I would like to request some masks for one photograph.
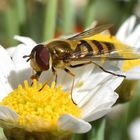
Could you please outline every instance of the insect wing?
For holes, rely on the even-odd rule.
[[[138,51],[133,49],[130,47],[124,44],[116,43],[112,43],[102,42],[102,44],[105,43],[106,45],[107,48],[108,46],[108,50],[107,52],[104,48],[103,50],[98,50],[101,48],[99,48],[95,50],[94,47],[89,45],[88,43],[82,45],[86,45],[83,47],[87,47],[88,48],[84,51],[83,49],[78,49],[73,52],[68,56],[67,57],[68,60],[75,61],[100,61],[104,59],[105,60],[114,61],[123,60],[127,60],[140,59],[140,53],[138,53]],[[112,44],[112,48],[110,50],[109,46],[110,48]]]
[[[105,25],[101,25],[97,27],[86,30],[73,36],[67,39],[72,40],[80,40],[81,39],[90,37],[94,35],[102,32],[105,31],[105,30],[110,28],[111,26],[112,28],[112,24],[109,24]]]

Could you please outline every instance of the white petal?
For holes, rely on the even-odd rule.
[[[125,41],[125,40],[132,31],[136,22],[136,17],[134,16],[132,16],[126,20],[121,26],[118,31],[116,35],[118,39],[122,40],[120,41]]]
[[[90,122],[98,119],[104,116],[109,113],[111,108],[103,108],[105,109],[98,110],[94,112],[85,118],[83,118],[85,121]]]
[[[8,77],[3,74],[3,71],[2,73],[0,69],[0,92],[1,90],[0,95],[0,102],[3,98],[4,97],[8,95],[6,94],[8,94],[13,90],[14,86],[14,77],[11,76],[16,74],[13,72],[10,73]],[[16,80],[15,78],[15,82],[16,84]]]
[[[138,46],[137,44],[139,40],[140,36],[140,25],[138,25],[132,33],[128,36],[124,42],[125,43],[129,45],[130,46],[134,46],[132,47]],[[139,47],[140,47],[140,46],[139,46]]]
[[[0,47],[0,69],[5,76],[8,76],[10,72],[14,70],[14,66],[12,61],[10,57],[7,53],[5,49],[1,46]]]
[[[0,79],[5,85],[6,86],[7,84],[7,91],[11,91],[12,87],[14,87],[17,81],[16,77],[15,68],[13,62],[10,57],[7,53],[5,49],[1,46],[0,47],[0,76],[1,74]]]
[[[30,46],[33,47],[37,45],[35,41],[34,42],[31,38],[27,37],[21,36],[16,35],[15,37],[14,35],[14,39],[15,39],[30,47]]]
[[[9,121],[16,121],[18,118],[19,117],[17,113],[8,107],[3,105],[0,105],[0,120]]]
[[[104,86],[95,93],[93,95],[89,100],[82,108],[82,118],[90,117],[89,116],[89,115],[94,113],[94,111],[95,113],[97,109],[100,110],[110,107],[115,103],[118,97],[119,96],[115,93],[114,92],[110,87]]]
[[[88,132],[91,128],[91,125],[88,123],[82,120],[70,115],[66,114],[64,115],[63,115],[59,118],[58,123],[61,129],[64,130],[69,131],[75,133],[84,133]]]
[[[132,47],[134,47],[139,50],[137,51],[140,51],[140,40],[138,40],[136,44],[137,45]]]
[[[28,55],[32,52],[30,51],[34,48],[24,45],[25,44],[21,44],[17,46],[13,56],[13,60],[16,70],[23,70],[30,67],[30,63],[25,61],[27,60],[23,58],[24,55]]]
[[[5,50],[7,51],[9,56],[12,57],[16,48],[17,47],[10,47]]]
[[[100,105],[94,110],[90,113],[84,118],[83,117],[84,120],[89,122],[92,121],[96,120],[102,117],[111,111],[112,107],[112,106],[116,100],[115,98],[114,100],[104,103]],[[117,96],[118,97],[117,93],[115,96]]]
[[[18,115],[18,114],[8,107],[6,106],[1,105],[3,106],[0,106],[0,123],[1,127],[8,128],[13,128],[17,126],[17,121],[19,116]]]
[[[124,79],[123,77],[113,76],[112,74],[112,78],[105,83],[104,86],[108,86],[112,89],[114,90],[121,84]]]
[[[77,91],[77,93],[81,94],[79,96],[79,100],[80,98],[79,102],[76,102],[78,98],[78,96],[75,98],[74,94],[76,93],[71,93],[74,95],[72,96],[75,103],[79,105],[78,106],[81,108],[93,97],[91,96],[95,96],[93,95],[98,91],[100,87],[98,86],[97,86],[94,88],[89,90],[81,91],[82,92]]]
[[[74,84],[77,85],[80,81],[85,82],[83,81],[88,79],[86,78],[91,77],[88,75],[90,75],[94,68],[94,67],[93,63],[92,65],[87,65],[82,67],[71,69],[70,69],[72,73],[76,74],[75,75]],[[63,88],[65,90],[70,90],[71,88],[73,77],[69,74],[64,71],[60,70],[58,72],[58,84],[60,84],[64,85]],[[73,90],[77,89],[76,88],[75,86]]]
[[[73,100],[77,103],[79,107],[82,107],[85,103],[89,102],[89,99],[91,99],[97,91],[101,89],[102,87],[106,87],[107,86],[112,89],[114,90],[120,85],[124,78],[115,76],[102,72],[103,73],[93,74],[92,74],[88,80],[91,82],[89,82],[87,81],[88,84],[84,87],[84,86],[79,89],[81,90],[74,91],[72,95],[73,95]],[[94,77],[93,79],[89,79],[92,77]],[[98,76],[95,76],[96,75]]]
[[[78,82],[80,81],[78,80],[83,81],[89,81],[89,79],[93,73],[94,70],[95,72],[95,65],[91,64],[89,65],[88,65],[81,67],[78,68],[73,70],[76,76],[75,83]]]
[[[26,62],[26,59],[23,58],[24,55],[29,55],[32,49],[31,45],[30,47],[23,44],[19,44],[21,45],[18,45],[15,51],[13,56],[13,60],[16,70],[18,77],[19,77],[18,82],[20,83],[26,79],[26,80],[30,80],[30,78],[32,74],[32,68],[30,66],[30,62]]]
[[[12,88],[10,84],[8,83],[3,82],[6,80],[3,78],[3,76],[0,76],[0,100],[1,102],[3,98],[9,94],[12,90]],[[0,74],[1,75],[1,72]]]
[[[140,66],[137,66],[133,68],[126,72],[126,78],[128,79],[132,79],[139,80],[140,78]]]
[[[84,81],[83,79],[84,85],[81,87],[73,90],[73,99],[78,105],[79,106],[81,107],[85,102],[89,102],[88,101],[91,97],[92,95],[93,97],[94,92],[97,92],[95,91],[99,89],[96,89],[101,87],[99,86],[102,86],[107,81],[111,79],[112,75],[109,74],[104,72],[99,72],[97,73],[93,71],[94,72],[90,74],[92,75],[89,75]]]

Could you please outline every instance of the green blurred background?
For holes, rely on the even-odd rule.
[[[133,14],[137,16],[139,22],[140,12],[140,0],[0,0],[0,44],[6,48],[9,47],[14,46],[18,43],[13,39],[14,35],[19,35],[26,36],[30,37],[37,42],[42,42],[55,37],[59,37],[60,35],[83,31],[82,30],[87,27],[94,21],[98,21],[99,24],[105,24],[110,23],[114,25],[112,31],[113,35],[115,33],[123,21]],[[75,135],[73,140],[114,140],[129,140],[128,131],[129,126],[134,119],[140,116],[140,104],[139,102],[140,98],[140,94],[138,86],[134,91],[135,96],[133,97],[131,101],[122,104],[118,106],[112,111],[108,117],[104,118],[93,123],[93,129],[89,133],[81,135]],[[4,139],[1,131],[0,140]],[[129,91],[125,91],[126,93],[131,92]]]
[[[17,34],[20,35],[28,36],[34,39],[35,41],[40,42],[45,41],[55,36],[55,37],[65,33],[72,33],[77,31],[81,31],[83,28],[87,27],[95,20],[102,24],[107,23],[113,23],[116,30],[122,22],[130,15],[136,13],[139,17],[138,12],[138,8],[139,4],[137,0],[0,0],[0,41],[3,46],[8,47],[12,45],[15,45],[15,41],[13,40],[13,36]]]

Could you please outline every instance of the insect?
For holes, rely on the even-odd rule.
[[[121,43],[112,42],[104,40],[105,41],[99,41],[95,39],[86,39],[92,36],[94,36],[107,29],[111,27],[111,25],[102,25],[95,28],[92,28],[77,34],[73,36],[66,39],[58,39],[47,42],[49,43],[43,44],[39,44],[33,48],[33,49],[29,55],[23,56],[24,58],[28,58],[28,62],[30,59],[30,63],[32,67],[36,72],[32,77],[38,79],[41,74],[43,71],[47,71],[48,69],[52,69],[56,78],[55,79],[57,82],[57,69],[61,69],[70,74],[74,79],[75,75],[71,70],[70,69],[70,68],[74,68],[82,66],[93,63],[105,72],[118,76],[122,77],[126,77],[123,75],[117,74],[113,72],[107,70],[103,68],[103,67],[96,63],[96,61],[100,61],[104,59],[107,60],[112,61],[125,60],[129,60],[136,59],[140,58],[139,55],[137,55],[128,46]],[[77,64],[73,65],[73,62],[82,62]],[[116,46],[120,46],[121,47],[116,47]]]

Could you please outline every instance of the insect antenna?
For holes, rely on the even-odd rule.
[[[31,58],[31,56],[29,55],[24,55],[23,58],[29,58],[25,61],[28,62]]]

